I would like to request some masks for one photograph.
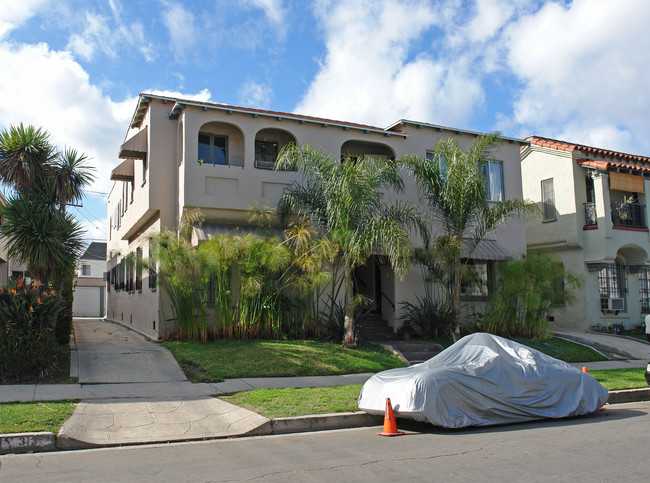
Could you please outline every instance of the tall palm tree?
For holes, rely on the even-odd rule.
[[[337,259],[343,264],[345,294],[344,347],[356,347],[352,276],[354,268],[365,263],[372,253],[380,253],[386,256],[397,274],[402,277],[410,265],[412,246],[409,234],[409,228],[418,228],[422,234],[426,232],[426,227],[418,212],[410,205],[398,202],[384,203],[380,191],[386,189],[403,190],[403,184],[396,162],[363,157],[356,160],[346,159],[341,162],[330,157],[309,145],[288,145],[282,152],[276,164],[276,169],[298,169],[302,175],[302,182],[295,182],[286,188],[278,206],[278,211],[284,221],[293,213],[306,215],[321,234],[335,244],[338,249]]]
[[[433,226],[442,230],[435,237],[434,249],[429,253],[440,258],[448,277],[450,295],[456,319],[454,334],[456,338],[460,335],[461,325],[460,310],[461,280],[464,266],[471,257],[478,244],[501,223],[509,219],[531,213],[537,214],[539,210],[533,202],[516,199],[510,199],[494,204],[488,203],[486,180],[481,168],[492,159],[501,142],[499,133],[478,136],[464,152],[454,138],[440,140],[435,149],[435,160],[429,160],[416,155],[405,156],[399,159],[409,166],[416,179],[421,195],[428,203],[435,222]]]
[[[70,148],[58,153],[51,143],[49,134],[40,128],[21,124],[0,132],[0,181],[13,190],[0,209],[4,221],[0,229],[0,234],[7,240],[9,256],[27,265],[32,276],[44,281],[58,280],[63,283],[63,273],[73,265],[83,246],[82,232],[79,223],[65,213],[66,205],[81,199],[84,187],[92,180],[91,168],[86,165],[87,157]]]

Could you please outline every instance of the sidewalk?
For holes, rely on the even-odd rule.
[[[0,386],[0,402],[52,401],[57,400],[83,400],[63,427],[55,442],[52,434],[49,449],[68,449],[239,436],[293,430],[309,430],[381,423],[380,419],[359,413],[278,420],[272,422],[257,414],[213,397],[222,394],[261,388],[306,387],[363,384],[373,374],[356,374],[325,376],[228,379],[222,382],[194,384],[188,381],[172,355],[162,346],[116,324],[95,319],[75,319],[76,340],[70,370],[79,376],[79,384],[41,384]],[[650,345],[642,341],[606,334],[578,333],[562,333],[557,335],[628,359],[572,364],[577,367],[586,366],[589,370],[634,367],[645,367],[650,359]],[[24,449],[35,436],[26,435],[18,447]]]

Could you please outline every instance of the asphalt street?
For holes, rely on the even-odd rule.
[[[589,481],[648,481],[648,443],[650,431],[650,402],[609,405],[604,410],[586,417],[453,431],[398,421],[408,434],[390,439],[375,434],[381,427],[196,442],[5,456],[0,457],[0,481],[273,481]]]

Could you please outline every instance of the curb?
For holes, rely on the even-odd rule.
[[[361,411],[357,412],[351,412],[304,416],[292,418],[280,418],[272,420],[272,434],[285,434],[329,430],[360,427],[375,426],[382,424],[383,416],[372,415]]]
[[[0,434],[0,455],[13,453],[14,454],[34,452],[45,452],[57,450],[56,445],[56,437],[54,433],[48,432],[25,432],[27,433]]]
[[[356,412],[337,413],[286,418],[278,418],[271,421],[263,426],[241,436],[265,435],[276,435],[373,426],[380,426],[385,416],[373,415],[360,411]],[[36,432],[30,433],[0,434],[0,454],[12,454],[66,450],[57,446],[57,438],[55,434],[50,432]],[[650,401],[650,387],[646,388],[614,391],[609,392],[607,404],[616,404],[646,401]],[[168,441],[159,441],[163,443]]]

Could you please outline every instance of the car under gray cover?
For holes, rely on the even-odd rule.
[[[588,414],[597,410],[607,402],[608,391],[591,376],[566,363],[511,340],[485,333],[476,333],[465,337],[426,362],[408,367],[384,371],[375,375],[364,384],[359,399],[359,409],[372,414],[384,414],[386,398],[390,398],[396,417],[409,418],[449,428],[459,428],[468,426],[501,424],[547,418],[561,418]]]

